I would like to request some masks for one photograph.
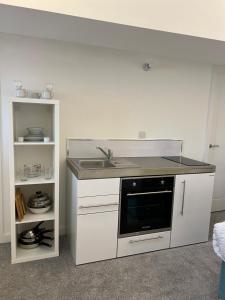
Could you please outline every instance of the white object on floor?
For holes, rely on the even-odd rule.
[[[225,261],[225,222],[221,222],[214,225],[213,238],[213,247],[216,254],[224,261]]]

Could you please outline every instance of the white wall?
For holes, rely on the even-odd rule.
[[[114,0],[66,0],[62,1],[30,0],[1,0],[0,3],[19,6],[58,13],[116,23],[165,31],[178,33],[195,36],[221,40],[225,41],[225,2],[220,0],[190,0],[188,1],[174,0],[167,1],[163,0]]]
[[[60,42],[0,34],[0,57],[1,85],[3,127],[4,149],[3,157],[4,215],[3,221],[6,235],[9,231],[9,217],[7,145],[8,117],[6,109],[9,97],[14,95],[13,79],[21,79],[26,87],[32,89],[41,89],[46,82],[53,81],[56,98],[61,99],[60,188],[61,210],[60,208],[61,227],[65,224],[64,210],[65,204],[65,179],[66,137],[83,138],[137,138],[139,130],[146,130],[148,138],[184,138],[184,153],[188,156],[198,159],[202,159],[203,155],[209,91],[211,75],[211,69],[210,65],[188,61],[170,60],[160,58],[151,72],[143,72],[142,63],[149,57],[147,55]]]

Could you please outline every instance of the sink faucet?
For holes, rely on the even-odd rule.
[[[111,160],[113,157],[113,153],[111,149],[107,149],[107,151],[106,151],[101,147],[97,147],[95,148],[99,150],[106,156],[107,160]]]

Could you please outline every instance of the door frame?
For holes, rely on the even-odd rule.
[[[3,217],[4,219],[4,212],[3,214],[4,209],[3,204],[3,192],[2,187],[3,189],[2,178],[3,178],[2,173],[2,150],[3,152],[2,145],[2,118],[0,113],[0,214],[1,212],[0,219],[0,243],[4,242],[4,226],[3,221],[4,223]],[[1,92],[1,88],[0,90],[0,110],[2,113],[2,109]]]
[[[5,144],[3,138],[3,117],[6,113],[5,112],[5,107],[3,104],[3,100],[1,88],[1,79],[0,82],[0,243],[6,243],[10,242],[10,235],[6,228],[5,221],[6,221],[5,216],[5,209],[6,203],[4,197],[4,191],[5,193],[4,186],[4,165],[3,160],[4,150],[4,146]],[[0,75],[0,80],[1,78],[1,73]]]
[[[203,160],[207,162],[209,159],[209,144],[211,143],[215,143],[216,142],[213,142],[217,128],[217,124],[216,126],[217,120],[216,115],[217,115],[219,103],[219,99],[215,95],[216,87],[217,89],[218,79],[219,81],[222,74],[225,78],[225,67],[223,66],[214,66],[212,67],[211,76],[211,80],[209,92],[208,107],[208,111],[206,128],[205,141]],[[218,200],[213,199],[212,206],[212,212],[225,210],[225,203],[224,199],[216,199]]]

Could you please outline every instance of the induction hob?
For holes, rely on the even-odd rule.
[[[210,164],[199,161],[188,158],[181,156],[166,156],[162,158],[178,163],[188,166],[206,166]]]

